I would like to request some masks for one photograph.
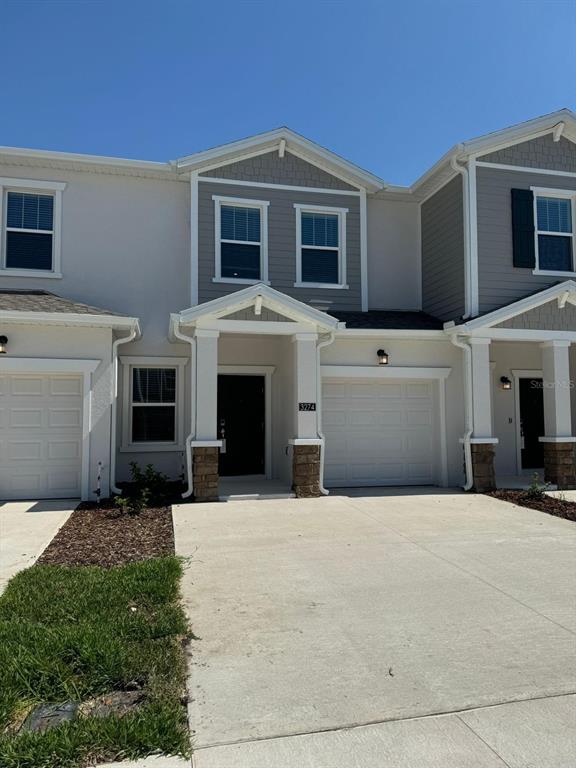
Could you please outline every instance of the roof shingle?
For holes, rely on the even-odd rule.
[[[43,290],[16,290],[0,289],[0,311],[32,312],[61,313],[124,317],[117,313],[70,300]]]
[[[373,310],[366,312],[340,312],[331,310],[330,314],[346,324],[346,328],[373,329],[427,330],[442,330],[444,325],[442,321],[424,312]]]

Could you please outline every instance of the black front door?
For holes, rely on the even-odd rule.
[[[256,475],[265,473],[265,380],[264,376],[239,375],[218,375],[218,438],[224,440],[220,455],[219,469],[221,476]]]
[[[543,446],[538,439],[544,435],[543,379],[521,378],[519,382],[520,412],[520,424],[522,444],[521,455],[522,469],[538,469],[544,467]]]

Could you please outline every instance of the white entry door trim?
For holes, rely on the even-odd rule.
[[[32,358],[10,358],[1,360],[1,369],[3,373],[12,374],[34,374],[38,373],[51,374],[73,373],[82,375],[83,379],[82,450],[81,477],[81,495],[83,500],[88,499],[90,494],[90,484],[89,480],[90,468],[90,444],[92,397],[92,375],[97,368],[101,361],[92,359]]]
[[[321,365],[321,379],[371,379],[376,381],[384,379],[423,380],[431,380],[437,382],[440,463],[439,470],[439,478],[440,486],[448,487],[448,458],[447,435],[446,402],[446,381],[452,371],[452,367],[421,367],[399,366],[364,366],[342,365]],[[322,402],[317,406],[322,409]]]

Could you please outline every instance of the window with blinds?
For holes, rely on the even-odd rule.
[[[132,387],[131,410],[132,415],[131,430],[132,443],[152,442],[157,443],[173,443],[176,439],[176,368],[142,368],[132,368]]]
[[[261,279],[261,209],[257,207],[245,207],[222,204],[220,208],[220,265],[221,277],[256,281]]]
[[[337,285],[340,281],[340,215],[336,213],[329,213],[300,211],[300,234],[301,282],[306,283],[329,284]]]
[[[6,196],[6,218],[5,267],[9,269],[52,270],[53,264],[54,208],[54,197],[50,195],[7,191]]]
[[[570,272],[574,271],[574,258],[573,254],[574,240],[573,220],[572,209],[575,201],[568,197],[558,197],[536,196],[536,205],[537,234],[538,252],[538,265],[540,270],[563,271]]]

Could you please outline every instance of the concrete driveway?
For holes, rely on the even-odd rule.
[[[78,500],[48,500],[46,501],[16,502],[0,502],[0,591],[1,593],[9,579],[19,571],[31,566],[55,535],[78,504]]]
[[[195,765],[199,768],[336,768],[348,763],[356,768],[490,768],[567,768],[575,764],[576,621],[575,524],[479,495],[438,494],[382,494],[309,500],[280,500],[174,507],[177,552],[191,558],[184,580],[184,597],[197,639],[192,646],[190,721],[195,734]]]

